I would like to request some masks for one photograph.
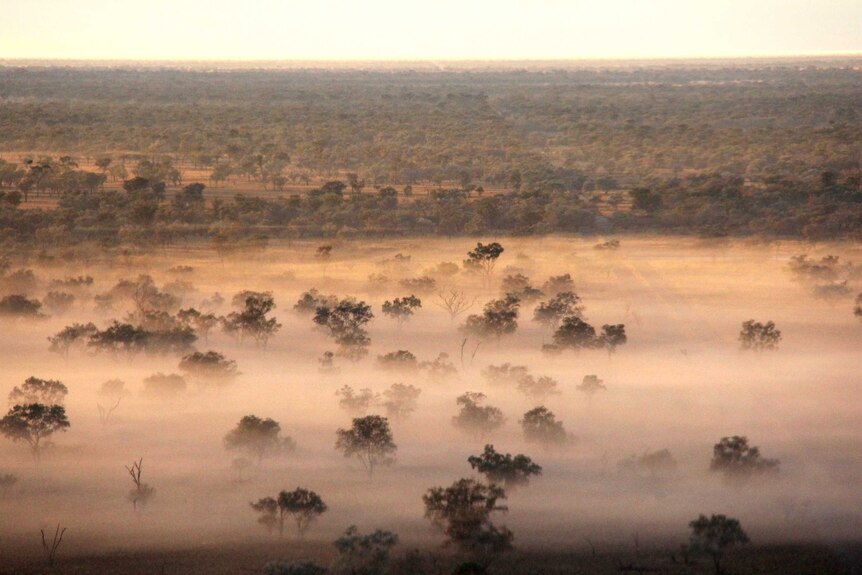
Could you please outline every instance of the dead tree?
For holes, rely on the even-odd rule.
[[[437,294],[439,301],[437,305],[446,310],[449,314],[451,319],[454,321],[456,317],[469,309],[474,305],[476,298],[470,299],[463,290],[451,288],[447,290],[442,290]]]
[[[111,415],[116,409],[119,405],[123,397],[119,397],[116,401],[114,405],[108,408],[105,407],[98,403],[97,402],[97,406],[99,413],[99,417],[101,425],[106,425],[109,421]]]
[[[143,507],[155,492],[155,489],[146,483],[142,482],[141,476],[142,474],[142,457],[139,461],[135,462],[130,466],[125,466],[135,486],[128,494],[128,498],[133,504],[133,508],[136,512],[139,504]]]
[[[45,552],[47,562],[49,567],[53,567],[55,563],[57,551],[62,541],[63,536],[67,528],[60,528],[60,524],[58,523],[51,545],[47,543],[45,532],[44,530],[40,530],[41,534],[43,548]]]

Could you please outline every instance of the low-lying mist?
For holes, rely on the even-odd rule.
[[[406,546],[435,547],[444,536],[424,516],[423,493],[465,477],[481,478],[466,461],[490,444],[503,453],[526,454],[542,467],[542,474],[507,494],[509,511],[493,518],[513,531],[516,548],[568,549],[592,543],[621,545],[637,533],[643,545],[676,546],[688,537],[687,523],[701,514],[722,513],[739,519],[754,541],[837,541],[858,536],[862,527],[862,324],[853,314],[853,296],[862,289],[860,274],[848,275],[853,294],[824,299],[790,270],[791,255],[839,255],[842,262],[861,259],[858,245],[757,244],[658,238],[622,239],[619,248],[594,249],[595,240],[508,238],[489,278],[462,265],[477,241],[462,238],[448,240],[335,242],[326,254],[314,242],[272,246],[264,251],[222,257],[208,250],[177,248],[110,261],[96,256],[91,263],[14,262],[9,271],[31,267],[37,280],[26,296],[44,300],[54,279],[91,275],[94,283],[78,290],[70,309],[35,320],[0,318],[0,400],[31,376],[62,381],[70,390],[64,402],[71,428],[54,434],[37,464],[26,444],[0,437],[0,476],[13,473],[19,481],[0,493],[0,555],[39,552],[38,530],[67,526],[69,546],[77,551],[143,547],[170,547],[271,538],[248,503],[301,486],[319,493],[329,508],[308,531],[307,541],[331,542],[354,523],[363,531],[379,528],[397,532]],[[100,354],[84,344],[71,347],[67,358],[49,351],[48,338],[70,324],[93,322],[100,330],[134,312],[134,298],[114,297],[112,310],[98,309],[94,297],[142,274],[149,274],[159,290],[173,282],[184,308],[208,309],[220,317],[236,310],[231,298],[243,289],[272,293],[280,329],[264,344],[227,334],[219,326],[193,344],[198,351],[214,350],[235,361],[240,374],[231,382],[216,385],[180,370],[181,353]],[[520,303],[516,333],[483,339],[459,331],[469,314],[481,314],[484,303],[503,296],[502,280],[520,272],[538,289],[551,277],[569,273],[590,325],[624,324],[628,341],[611,353],[604,349],[542,351],[555,331],[532,320],[534,308],[553,294]],[[360,462],[335,451],[336,433],[359,414],[384,414],[383,393],[396,382],[421,388],[415,412],[390,421],[397,449],[395,464],[378,468],[370,479]],[[368,354],[357,362],[344,357],[326,331],[292,307],[312,287],[324,295],[352,296],[371,305]],[[275,419],[297,448],[239,469],[232,463],[241,453],[225,450],[224,437],[246,414]],[[781,461],[777,472],[733,482],[709,468],[714,446],[722,437],[746,436],[764,457]],[[485,393],[484,403],[501,409],[505,424],[484,435],[464,433],[453,425],[457,398],[468,391]],[[539,404],[551,410],[570,436],[564,444],[544,445],[525,441],[519,420]],[[526,367],[532,377],[553,377],[560,393],[530,398],[515,383],[491,382],[482,371],[505,363]],[[776,349],[759,352],[740,350],[740,324],[749,319],[774,322],[783,335]],[[428,366],[403,370],[383,367],[377,356],[407,349],[421,365],[445,353],[456,372],[437,376]],[[667,449],[678,465],[662,473],[626,471],[620,461]],[[133,484],[125,467],[142,458],[143,478],[156,492],[136,511],[127,496]],[[421,299],[421,307],[401,325],[381,312],[382,302],[411,294]],[[188,387],[172,396],[145,392],[145,379],[158,373],[183,375]],[[352,413],[338,405],[344,385],[381,395],[370,406]],[[440,305],[439,291],[458,289],[472,307],[453,319]],[[122,379],[126,392],[103,422],[98,405],[109,411],[116,402],[99,393],[104,381]],[[578,389],[587,375],[596,375],[606,388],[589,395]],[[325,351],[336,352],[331,369],[320,368]],[[403,282],[427,276],[436,283]]]

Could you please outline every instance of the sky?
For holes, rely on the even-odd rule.
[[[197,60],[539,60],[732,57],[862,53],[862,0],[428,0],[421,2],[405,0],[3,0],[0,21],[0,59]]]

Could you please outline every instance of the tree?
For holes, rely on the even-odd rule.
[[[208,351],[204,353],[200,352],[194,352],[183,357],[179,364],[179,369],[206,382],[213,382],[219,384],[224,384],[233,381],[239,374],[234,360],[228,360],[223,354],[213,351]]]
[[[862,291],[856,297],[854,311],[854,315],[862,321]]]
[[[645,474],[653,478],[671,474],[677,469],[677,462],[669,450],[665,449],[660,450],[651,452],[647,451],[641,455],[632,455],[618,463],[618,467],[620,471],[637,475]]]
[[[358,416],[364,415],[376,401],[377,397],[369,388],[362,388],[357,394],[351,386],[345,385],[335,393],[339,398],[339,406],[351,415]]]
[[[516,455],[498,453],[491,444],[487,444],[482,455],[469,457],[468,461],[473,469],[482,474],[493,484],[502,484],[505,488],[509,489],[528,484],[531,476],[541,475],[542,468],[528,457],[522,454]]]
[[[78,323],[74,323],[64,328],[59,332],[47,338],[50,343],[49,351],[57,353],[66,360],[72,347],[83,344],[98,331],[97,327],[92,323],[82,324]]]
[[[293,308],[298,314],[309,315],[314,314],[319,307],[334,307],[338,302],[338,298],[333,295],[323,295],[317,289],[312,289],[303,293]]]
[[[528,368],[522,365],[514,365],[507,362],[499,365],[490,365],[482,370],[482,375],[489,384],[494,385],[512,385],[519,384],[525,377],[529,377]]]
[[[157,372],[143,380],[144,384],[143,395],[149,398],[166,400],[175,398],[184,393],[187,389],[187,384],[184,378],[178,374],[165,374],[161,372]]]
[[[420,389],[409,384],[395,383],[383,392],[385,400],[381,403],[385,409],[389,418],[397,420],[406,418],[416,410],[418,399],[421,393]]]
[[[266,315],[276,307],[272,294],[268,292],[245,292],[241,300],[242,309],[238,312],[231,312],[223,321],[224,330],[228,333],[239,334],[240,338],[247,336],[252,338],[259,344],[266,348],[269,339],[282,327],[275,318],[270,318]]]
[[[137,511],[139,503],[143,508],[155,493],[155,489],[148,484],[142,481],[142,458],[130,465],[125,467],[134,483],[134,487],[127,496],[128,500],[133,503],[133,509]]]
[[[409,320],[414,314],[416,309],[421,308],[421,300],[413,295],[400,298],[396,298],[391,301],[385,301],[382,306],[382,310],[383,314],[397,321],[398,326],[401,327],[405,321]]]
[[[285,491],[280,491],[277,501],[278,507],[280,511],[283,524],[283,516],[288,515],[292,516],[297,526],[297,532],[301,538],[311,524],[321,515],[327,511],[328,507],[317,493],[300,487],[298,487],[293,491],[289,492]]]
[[[584,308],[578,295],[570,291],[556,293],[550,300],[540,303],[534,310],[534,321],[556,330],[561,320],[566,317],[576,317],[581,318]]]
[[[602,332],[598,339],[598,345],[605,347],[610,355],[614,353],[617,347],[628,342],[624,324],[610,325],[606,324],[602,326]]]
[[[374,468],[381,465],[391,465],[394,461],[394,454],[397,449],[387,418],[375,415],[371,415],[354,419],[351,429],[338,429],[335,449],[342,452],[345,458],[355,457],[359,460],[368,472],[369,477],[373,477]]]
[[[476,298],[469,298],[464,291],[455,288],[451,288],[447,290],[442,290],[437,293],[439,302],[436,304],[446,310],[450,314],[450,319],[454,321],[458,316],[471,308],[475,302]]]
[[[500,409],[496,407],[481,405],[486,398],[485,394],[478,392],[467,392],[457,398],[456,402],[460,407],[459,413],[452,420],[454,426],[480,439],[503,425],[505,419]]]
[[[531,399],[541,401],[552,395],[558,395],[561,393],[558,388],[558,382],[550,377],[542,376],[537,379],[530,375],[526,375],[519,380],[517,388],[519,391]]]
[[[335,353],[331,351],[325,351],[318,359],[318,365],[319,363],[318,372],[325,374],[336,374],[340,372],[340,368],[336,367],[334,361],[335,357]]]
[[[449,359],[449,354],[442,352],[432,361],[424,361],[419,364],[419,368],[424,371],[429,379],[434,382],[442,382],[454,377],[457,373],[457,369]]]
[[[726,551],[740,544],[748,544],[750,540],[737,519],[729,518],[724,515],[712,515],[708,518],[701,514],[698,519],[692,521],[688,524],[692,531],[690,538],[689,548],[693,551],[708,554],[712,559],[716,574],[722,573],[721,561]]]
[[[770,321],[764,324],[753,320],[744,321],[739,336],[740,345],[743,350],[752,350],[758,352],[773,350],[777,349],[778,344],[782,338],[781,331],[776,328],[774,322]]]
[[[509,508],[499,503],[507,498],[503,487],[495,485],[487,485],[472,479],[460,479],[448,487],[433,487],[424,494],[425,516],[446,535],[450,542],[464,550],[494,552],[510,550],[514,536],[506,527],[499,528],[492,523],[491,514],[497,512],[506,512]]]
[[[517,321],[521,299],[511,294],[502,299],[493,300],[486,304],[482,315],[475,314],[468,316],[465,324],[462,328],[463,333],[483,339],[494,337],[498,339],[505,335],[516,332],[518,326]]]
[[[47,380],[30,376],[21,386],[15,386],[8,396],[9,404],[14,405],[40,404],[49,405],[63,405],[68,392],[68,387],[58,380]]]
[[[123,398],[131,394],[125,388],[125,382],[118,379],[112,379],[102,383],[99,391],[99,395],[108,400],[108,405],[104,407],[101,403],[97,403],[97,408],[99,412],[100,422],[104,425],[108,423],[111,416],[118,406]]]
[[[29,445],[33,456],[37,463],[40,459],[42,450],[50,445],[50,437],[57,432],[63,432],[71,426],[66,414],[65,409],[62,405],[48,405],[37,403],[13,406],[0,421],[0,433],[14,442],[23,441]]]
[[[291,437],[281,437],[281,428],[279,423],[270,418],[262,419],[254,415],[247,415],[242,418],[235,428],[228,433],[224,439],[225,448],[230,451],[241,451],[255,458],[259,467],[264,458],[270,457],[276,454],[295,450],[296,445]]]
[[[581,384],[578,385],[576,389],[585,394],[591,403],[593,397],[598,391],[607,390],[603,380],[599,379],[597,375],[585,375]]]
[[[464,268],[481,271],[485,275],[486,282],[489,281],[497,260],[504,251],[503,246],[497,242],[486,244],[479,242],[476,247],[468,253],[468,259],[464,261]]]
[[[32,319],[44,317],[39,311],[42,305],[37,299],[30,299],[23,295],[19,294],[12,294],[0,299],[0,317],[5,317],[17,319]]]
[[[560,349],[571,349],[576,350],[594,348],[598,342],[595,329],[589,324],[578,316],[568,316],[563,319],[561,324],[554,334],[553,338],[555,346]]]
[[[746,437],[742,436],[735,436],[731,437],[725,437],[715,444],[713,450],[713,455],[710,465],[710,471],[719,472],[729,479],[744,479],[754,475],[776,473],[780,464],[779,460],[762,458],[758,447],[750,446]]]
[[[391,549],[398,544],[398,537],[395,533],[378,529],[367,535],[360,534],[356,526],[352,524],[334,544],[339,554],[336,564],[345,573],[349,572],[353,575],[376,575],[383,572],[388,561]]]
[[[551,277],[542,285],[541,289],[545,294],[557,295],[566,292],[574,293],[574,283],[569,273]]]
[[[359,359],[367,353],[367,347],[371,341],[364,326],[374,317],[370,306],[363,301],[357,301],[351,298],[345,298],[332,307],[318,307],[313,318],[314,323],[327,329],[340,348],[339,353],[353,359]]]
[[[279,515],[278,501],[274,498],[270,497],[266,497],[254,502],[250,503],[251,508],[259,513],[258,523],[262,524],[270,534],[276,526],[280,526],[280,534],[283,533],[283,516]]]
[[[103,330],[99,330],[91,334],[88,341],[88,345],[98,351],[109,351],[113,353],[120,353],[133,354],[144,350],[147,346],[147,341],[150,334],[142,328],[126,323],[114,322],[109,327]]]
[[[219,323],[219,319],[214,313],[203,313],[193,308],[180,309],[177,313],[177,319],[184,325],[192,328],[198,333],[205,343],[208,342],[209,332]]]
[[[548,445],[559,445],[564,443],[568,440],[568,436],[563,426],[563,423],[556,420],[556,416],[544,406],[539,406],[525,413],[520,423],[522,428],[525,441],[533,443],[538,443]]]
[[[377,361],[380,367],[387,370],[411,372],[417,370],[419,366],[416,356],[408,350],[400,350],[393,352],[389,352],[383,355],[378,356]]]

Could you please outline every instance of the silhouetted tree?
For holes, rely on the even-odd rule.
[[[563,426],[563,423],[556,420],[556,416],[544,406],[539,406],[525,413],[520,423],[522,428],[525,441],[533,443],[538,443],[548,445],[558,445],[564,443],[568,440],[568,436]]]
[[[323,295],[315,288],[303,293],[293,308],[298,314],[309,315],[314,314],[318,308],[325,307],[334,307],[338,302],[338,298],[333,295]]]
[[[44,317],[39,311],[42,305],[37,299],[30,299],[23,295],[19,294],[13,294],[3,297],[0,301],[0,317],[5,317],[15,319],[34,319]]]
[[[389,555],[393,547],[398,544],[398,536],[391,531],[377,530],[366,535],[361,535],[354,524],[348,528],[334,543],[339,556],[336,562],[337,568],[342,572],[354,575],[377,575],[384,572],[389,559]]]
[[[579,317],[575,316],[564,317],[560,326],[555,332],[553,336],[554,344],[560,349],[571,349],[576,350],[593,348],[598,345],[595,328]]]
[[[318,307],[313,318],[314,323],[326,328],[331,336],[339,346],[339,353],[353,359],[359,359],[367,353],[367,347],[370,343],[370,339],[364,326],[374,317],[370,306],[363,301],[357,301],[351,298],[345,298],[332,307]]]
[[[413,295],[400,298],[396,298],[391,301],[385,301],[382,306],[382,310],[383,314],[397,321],[399,327],[406,321],[410,319],[414,314],[416,309],[421,308],[421,300]]]
[[[383,355],[378,356],[377,361],[379,366],[383,369],[408,372],[415,371],[419,368],[419,364],[415,355],[407,350],[399,350],[394,352],[389,352]]]
[[[38,403],[13,406],[0,421],[0,434],[15,442],[24,441],[29,445],[33,456],[37,463],[41,457],[42,450],[46,447],[51,445],[50,438],[55,432],[62,432],[69,428],[70,424],[63,406],[59,405],[47,405]]]
[[[98,332],[97,328],[93,323],[81,324],[76,322],[71,325],[67,326],[53,336],[47,337],[50,344],[49,351],[60,354],[66,360],[72,347],[78,345],[82,345],[86,343],[88,339]]]
[[[134,484],[134,487],[127,496],[128,500],[133,503],[133,509],[137,510],[139,504],[142,508],[155,495],[155,489],[148,484],[142,481],[142,458],[130,465],[125,467]]]
[[[262,419],[253,415],[247,415],[242,418],[235,428],[228,433],[224,439],[225,448],[230,451],[241,451],[255,458],[259,467],[263,459],[284,452],[295,451],[296,445],[291,437],[281,437],[281,428],[279,423],[270,418]]]
[[[281,516],[280,528],[283,529],[283,519],[284,515],[292,516],[296,524],[298,536],[302,537],[313,522],[329,509],[318,493],[298,486],[293,492],[281,491],[277,499],[277,503]]]
[[[47,380],[30,376],[21,386],[15,386],[9,394],[8,399],[10,405],[42,404],[49,405],[63,405],[68,394],[68,387],[58,380]]]
[[[598,339],[598,344],[606,348],[609,354],[614,353],[617,347],[628,342],[624,324],[608,325],[607,324],[602,326],[602,332]]]
[[[689,525],[692,531],[689,544],[690,550],[707,554],[712,559],[716,574],[722,574],[721,561],[726,551],[740,544],[746,544],[750,542],[749,538],[742,528],[740,523],[737,519],[729,518],[724,515],[712,515],[708,518],[704,515],[700,515],[698,519],[690,522]]]
[[[491,514],[495,512],[505,512],[509,509],[498,502],[507,499],[503,487],[495,485],[487,485],[471,479],[460,479],[448,487],[433,487],[422,496],[425,507],[425,516],[446,535],[450,542],[465,550],[472,551],[497,552],[511,549],[514,536],[510,530],[505,527],[498,527],[491,522]]]
[[[214,313],[203,313],[194,308],[180,309],[177,313],[177,319],[184,325],[192,328],[202,338],[204,342],[208,342],[209,332],[218,325],[219,319]]]
[[[504,424],[505,420],[500,409],[496,407],[481,405],[486,398],[485,394],[478,392],[467,392],[457,398],[456,402],[460,407],[459,413],[452,420],[454,426],[480,439]]]
[[[723,437],[713,448],[713,455],[710,465],[710,471],[723,473],[727,479],[743,479],[753,475],[777,472],[780,461],[773,459],[766,459],[762,457],[758,447],[750,446],[746,437],[741,436]]]
[[[474,269],[482,272],[486,278],[486,282],[489,281],[497,260],[504,251],[503,246],[497,242],[486,244],[479,242],[476,247],[468,253],[468,259],[463,262],[466,269]]]
[[[223,354],[213,351],[205,352],[194,352],[183,357],[179,364],[179,369],[206,382],[211,382],[220,384],[232,382],[239,374],[234,360],[228,360]]]
[[[346,458],[355,457],[359,460],[368,472],[369,477],[373,476],[374,469],[381,465],[391,465],[394,461],[394,454],[397,450],[387,418],[375,415],[371,415],[360,418],[354,418],[351,429],[337,429],[336,450],[341,451]]]
[[[517,322],[520,304],[520,300],[515,296],[508,294],[505,298],[491,301],[486,304],[481,315],[475,314],[468,316],[462,330],[465,334],[484,339],[493,337],[498,339],[504,335],[514,333],[518,326]]]
[[[556,293],[552,298],[545,302],[540,303],[534,310],[534,320],[546,326],[556,330],[561,320],[567,317],[581,317],[584,309],[580,298],[574,292],[568,291]]]
[[[753,320],[744,321],[739,336],[740,345],[743,350],[752,350],[758,352],[777,349],[778,344],[782,338],[781,331],[776,328],[774,322],[770,321],[764,324]]]
[[[491,444],[485,446],[484,451],[480,456],[469,456],[468,461],[473,469],[482,474],[493,484],[501,484],[508,489],[528,484],[531,476],[541,475],[542,468],[528,457],[522,454],[516,455],[498,453]]]
[[[276,319],[267,317],[268,313],[272,311],[276,306],[272,295],[268,292],[258,293],[248,292],[242,300],[242,311],[230,313],[223,321],[224,330],[228,333],[239,334],[241,338],[245,336],[251,337],[258,343],[265,347],[268,341],[281,327]]]

